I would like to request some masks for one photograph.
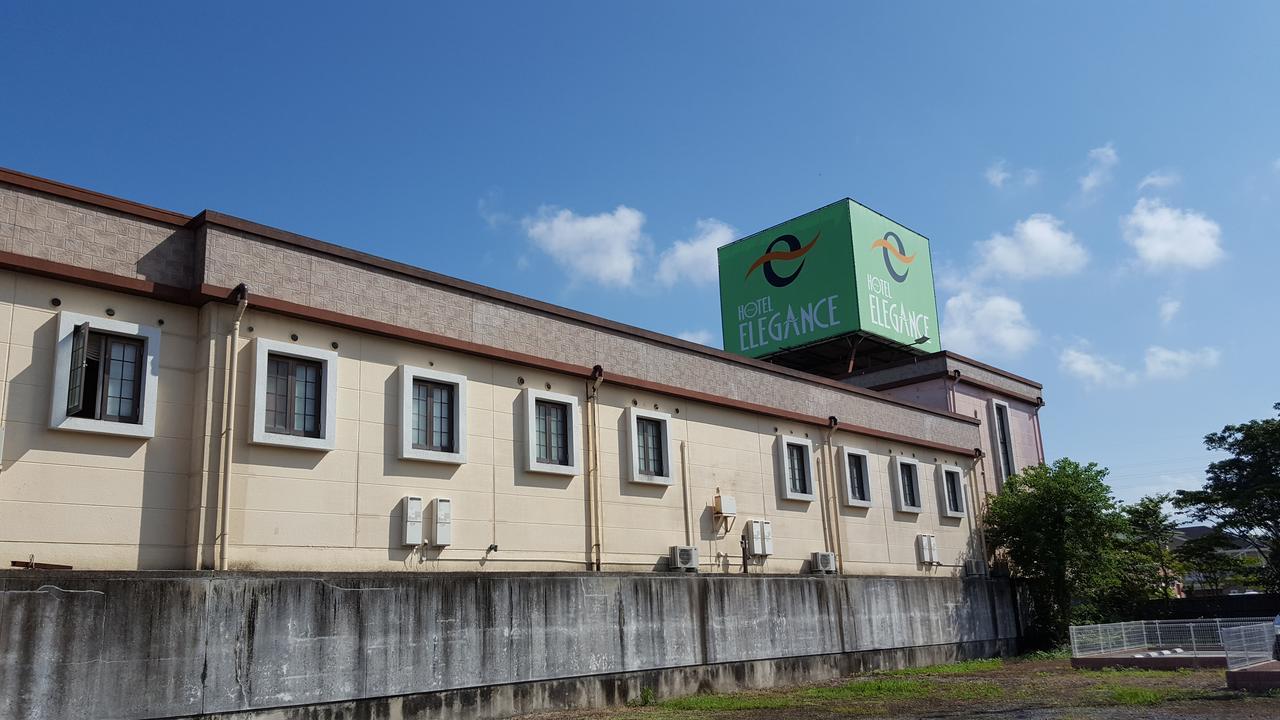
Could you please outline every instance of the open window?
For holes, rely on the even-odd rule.
[[[869,456],[869,452],[863,449],[846,446],[841,446],[840,453],[842,460],[840,464],[844,480],[844,489],[845,505],[855,507],[871,507],[872,503]]]
[[[899,456],[892,459],[894,474],[894,487],[895,509],[899,512],[920,514],[923,509],[920,489],[919,468],[919,462],[913,459]]]
[[[531,472],[568,475],[577,475],[581,473],[581,434],[578,399],[574,396],[531,389],[525,389],[526,417],[526,469]]]
[[[674,478],[674,464],[673,443],[670,428],[671,415],[665,413],[640,409],[634,406],[627,409],[628,436],[630,452],[631,482],[672,486]]]
[[[948,518],[965,518],[967,510],[965,487],[961,468],[953,465],[940,465],[938,468],[939,498],[942,515]]]
[[[812,443],[809,439],[784,435],[777,438],[777,470],[783,498],[788,500],[815,501],[814,481],[812,457]]]
[[[405,365],[400,367],[400,458],[458,464],[465,463],[467,456],[467,380],[465,376]]]
[[[337,352],[260,338],[254,341],[253,417],[251,439],[253,443],[310,449],[329,450],[336,446]]]
[[[57,343],[55,348],[53,392],[51,402],[50,427],[55,429],[147,438],[154,436],[159,367],[160,329],[155,327],[64,311],[59,313]]]

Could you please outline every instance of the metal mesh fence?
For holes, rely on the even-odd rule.
[[[1222,629],[1221,636],[1229,670],[1235,670],[1270,661],[1273,657],[1275,638],[1275,632],[1273,623],[1257,623]]]
[[[1073,657],[1084,657],[1094,655],[1132,653],[1186,654],[1195,655],[1207,653],[1220,655],[1224,652],[1223,633],[1231,629],[1265,623],[1270,628],[1271,618],[1239,618],[1231,619],[1153,621],[1138,621],[1093,625],[1071,626],[1070,633]]]

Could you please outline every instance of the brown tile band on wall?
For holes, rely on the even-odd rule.
[[[482,297],[622,335],[634,337],[763,371],[768,373],[871,398],[911,409],[973,424],[972,418],[882,395],[852,385],[730,353],[588,314],[451,277],[207,209],[193,217],[11,170],[0,168],[0,181],[20,187],[175,226],[183,226],[196,235],[198,245],[203,247],[203,236],[207,227],[211,225],[259,236],[269,240],[449,288],[463,293]],[[171,291],[156,284],[151,290],[165,293],[165,299],[181,303],[181,293]],[[123,288],[127,292],[151,294],[146,286],[134,284]],[[86,282],[94,282],[100,287],[113,287],[98,278],[91,279],[67,275]],[[197,268],[196,284],[204,281],[202,268]],[[202,262],[204,253],[197,246],[198,261]],[[206,300],[196,294],[191,302]],[[13,264],[13,269],[22,269],[20,264]]]
[[[1006,388],[995,386],[969,377],[957,370],[958,376],[954,378],[958,382],[981,388],[990,392],[1024,402],[1034,406],[1041,406],[1045,404],[1042,398],[1030,396],[1014,392]],[[913,385],[941,378],[952,378],[951,372],[940,371],[919,376],[871,386],[869,389],[876,391],[881,391]]]

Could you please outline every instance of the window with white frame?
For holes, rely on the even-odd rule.
[[[964,518],[966,513],[966,502],[962,471],[958,466],[948,465],[943,465],[938,468],[940,488],[940,502],[943,516],[951,518]]]
[[[1002,486],[1016,471],[1010,425],[1009,405],[997,400],[991,400],[992,431],[998,488]]]
[[[812,442],[805,438],[789,436],[779,436],[777,444],[777,456],[778,472],[783,498],[788,500],[811,501],[815,499],[812,459]]]
[[[916,460],[903,457],[897,457],[892,460],[895,473],[894,491],[896,510],[900,512],[913,513],[923,512],[919,480],[919,464]]]
[[[871,507],[872,501],[869,468],[869,452],[864,449],[842,446],[840,455],[843,459],[841,465],[844,477],[845,501],[846,506],[861,507]]]
[[[330,450],[336,446],[337,352],[260,338],[254,340],[254,375],[251,438],[252,443],[309,449]]]
[[[633,406],[627,409],[631,466],[631,481],[639,483],[665,485],[673,485],[673,445],[670,429],[671,416],[666,413],[641,409]]]
[[[54,378],[49,427],[55,429],[147,438],[154,437],[159,368],[160,329],[156,327],[64,311],[59,313],[57,337],[54,356]]]
[[[525,393],[526,419],[527,470],[531,472],[571,475],[581,474],[581,430],[579,424],[579,408],[577,396],[527,389]]]
[[[466,462],[467,452],[466,416],[467,408],[467,380],[465,376],[405,365],[400,367],[400,458],[458,464]]]

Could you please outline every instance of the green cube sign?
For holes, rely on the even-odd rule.
[[[723,334],[726,351],[757,358],[843,335],[864,332],[907,346],[925,335],[930,340],[917,346],[928,353],[939,349],[937,312],[928,239],[853,201],[846,199],[721,247],[718,252]]]

